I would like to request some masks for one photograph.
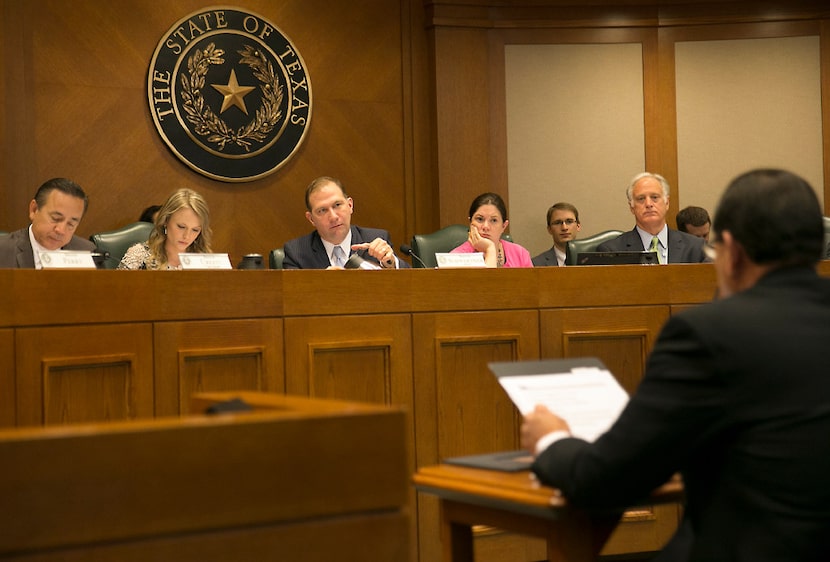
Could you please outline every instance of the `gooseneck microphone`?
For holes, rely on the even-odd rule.
[[[402,244],[399,249],[403,253],[410,256],[416,260],[420,263],[422,268],[428,269],[428,267],[425,263],[414,251],[409,245]]]

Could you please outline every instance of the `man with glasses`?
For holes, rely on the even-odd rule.
[[[704,241],[700,238],[668,228],[666,218],[669,206],[669,185],[663,177],[657,174],[646,172],[634,176],[626,191],[630,211],[635,217],[636,224],[634,229],[598,246],[597,251],[605,252],[624,251],[653,251],[657,253],[659,264],[677,263],[695,263],[707,261],[703,248]]]
[[[672,315],[663,328],[649,357],[642,381],[614,425],[593,443],[571,437],[567,422],[542,406],[526,416],[522,428],[522,445],[537,455],[532,469],[543,483],[559,488],[573,505],[596,509],[624,507],[640,500],[676,473],[681,473],[685,490],[683,518],[677,532],[656,560],[784,562],[815,562],[827,560],[830,549],[830,385],[827,348],[830,341],[830,281],[815,271],[823,249],[822,211],[815,191],[805,180],[787,171],[763,169],[741,174],[727,187],[715,214],[712,233],[719,299]]]
[[[560,202],[551,206],[547,212],[547,229],[553,240],[553,246],[548,250],[532,258],[533,267],[550,266],[565,266],[567,242],[576,239],[576,235],[581,228],[578,211],[575,206],[569,203]]]

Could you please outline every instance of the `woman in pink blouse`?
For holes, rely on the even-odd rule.
[[[509,223],[505,204],[502,198],[497,194],[488,192],[477,196],[471,204],[469,217],[470,225],[468,240],[463,244],[452,250],[452,253],[466,253],[483,252],[486,266],[491,268],[502,267],[508,268],[533,267],[529,253],[524,247],[501,238]]]

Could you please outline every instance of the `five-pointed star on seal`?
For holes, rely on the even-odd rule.
[[[243,97],[255,89],[255,87],[239,86],[235,72],[232,68],[227,86],[212,84],[212,87],[225,96],[220,112],[223,113],[232,106],[236,106],[246,114],[248,114]]]

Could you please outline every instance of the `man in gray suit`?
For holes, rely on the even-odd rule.
[[[597,251],[605,252],[622,251],[657,251],[659,263],[695,263],[708,261],[703,250],[704,243],[702,239],[680,231],[669,229],[665,220],[669,206],[669,185],[661,175],[645,172],[634,177],[627,188],[626,193],[631,213],[635,216],[636,224],[634,229],[598,246]]]
[[[65,178],[53,178],[41,185],[29,205],[30,225],[0,238],[0,268],[41,268],[39,251],[69,250],[92,251],[96,248],[93,243],[74,234],[88,206],[88,197],[79,185]]]
[[[288,241],[284,246],[283,269],[342,269],[351,254],[356,253],[362,258],[382,268],[405,268],[409,265],[399,260],[394,254],[388,231],[379,229],[365,228],[350,225],[354,204],[352,198],[346,194],[340,181],[334,178],[324,176],[314,180],[307,188],[305,198],[307,210],[305,216],[316,230],[308,235]]]

